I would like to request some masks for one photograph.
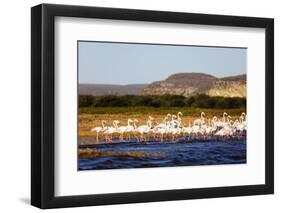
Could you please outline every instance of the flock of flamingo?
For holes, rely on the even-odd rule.
[[[100,123],[103,124],[90,130],[96,133],[96,142],[99,143],[99,136],[103,134],[106,143],[111,143],[113,140],[113,135],[119,135],[119,142],[125,142],[125,140],[131,141],[132,137],[139,142],[152,141],[170,141],[175,142],[178,137],[188,137],[192,139],[205,139],[214,137],[217,138],[224,137],[222,138],[240,137],[246,135],[247,127],[247,115],[243,112],[237,120],[233,121],[231,116],[224,112],[222,118],[220,119],[216,116],[207,120],[204,112],[201,112],[201,116],[187,126],[182,121],[183,114],[179,112],[175,115],[167,114],[161,123],[157,123],[152,116],[148,116],[146,124],[137,126],[138,120],[129,118],[127,121],[127,125],[123,126],[119,126],[120,122],[119,120],[115,120],[112,122],[112,126],[105,126],[106,121],[104,120]]]

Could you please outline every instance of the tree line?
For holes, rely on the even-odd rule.
[[[227,109],[242,108],[246,108],[246,98],[234,97],[230,97],[210,96],[202,94],[190,97],[186,97],[179,95],[117,95],[107,95],[101,96],[83,95],[79,95],[79,107],[135,107],[139,106],[148,107],[156,107],[154,108],[163,107],[183,107],[206,108],[222,108]]]

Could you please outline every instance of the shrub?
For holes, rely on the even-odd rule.
[[[234,98],[226,97],[212,97],[205,95],[198,95],[186,98],[186,97],[178,95],[120,95],[122,96],[114,95],[95,96],[87,95],[79,95],[79,107],[137,107],[141,106],[146,107],[184,107],[207,108],[229,108],[227,109],[236,108],[246,108],[246,98],[232,97]]]

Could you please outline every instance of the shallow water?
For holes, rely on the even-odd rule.
[[[88,158],[82,158],[78,159],[79,165],[79,170],[93,170],[110,169],[133,168],[163,167],[180,166],[212,165],[229,164],[239,164],[246,163],[246,140],[233,141],[235,140],[227,141],[209,141],[211,140],[202,142],[198,141],[194,142],[187,142],[171,143],[167,142],[163,143],[159,142],[151,142],[145,143],[129,142],[123,143],[117,142],[110,144],[105,144],[85,145],[78,147],[83,150],[87,148],[94,149],[100,152],[116,152],[120,153],[127,152],[127,153],[134,152],[148,153],[148,156],[142,157],[112,156]],[[162,153],[162,155],[153,155],[153,153]]]

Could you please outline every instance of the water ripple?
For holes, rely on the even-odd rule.
[[[211,142],[181,143],[149,143],[145,144],[133,143],[128,144],[126,143],[102,144],[92,145],[80,147],[80,149],[88,148],[97,150],[100,152],[116,152],[120,153],[125,152],[137,152],[154,153],[158,152],[165,153],[165,155],[159,156],[131,157],[129,156],[102,156],[91,158],[79,158],[79,170],[94,170],[109,169],[132,168],[164,167],[179,166],[211,165],[230,164],[237,164],[246,163],[246,140],[242,141],[237,141],[219,142],[215,141]]]

